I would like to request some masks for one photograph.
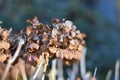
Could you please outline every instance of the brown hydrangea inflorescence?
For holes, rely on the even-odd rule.
[[[1,53],[3,54],[8,51],[13,51],[12,48],[16,48],[14,44],[17,44],[17,40],[21,37],[25,39],[25,43],[20,53],[21,53],[19,57],[23,58],[26,62],[33,63],[38,62],[39,60],[39,56],[44,55],[44,56],[49,55],[49,58],[61,58],[63,61],[72,62],[70,63],[78,61],[80,59],[81,55],[82,48],[84,47],[85,43],[84,38],[86,37],[85,33],[81,33],[79,29],[78,31],[77,28],[72,22],[68,20],[64,20],[60,21],[59,19],[53,19],[52,21],[52,25],[48,26],[49,25],[45,25],[39,22],[37,17],[35,17],[35,18],[31,20],[27,20],[27,22],[31,24],[26,29],[26,31],[21,31],[20,34],[15,35],[11,35],[15,37],[13,38],[14,37],[9,38],[11,34],[12,29],[8,30],[5,29],[0,27],[0,55]]]
[[[63,60],[71,62],[74,62],[79,60],[81,56],[81,52],[83,47],[84,47],[85,43],[84,38],[86,37],[85,33],[81,33],[77,28],[71,21],[68,20],[64,21],[66,20],[61,21],[58,19],[53,19],[52,21],[52,25],[50,27],[47,25],[43,25],[45,24],[39,23],[40,22],[36,19],[38,18],[36,16],[35,18],[31,20],[28,20],[26,21],[33,25],[27,27],[26,32],[27,38],[27,42],[25,48],[27,52],[25,53],[30,53],[32,55],[36,53],[36,54],[39,53],[39,55],[44,52],[49,54],[49,58],[61,58]],[[44,55],[46,55],[45,53]]]

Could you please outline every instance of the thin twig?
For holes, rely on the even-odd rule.
[[[85,76],[86,74],[86,66],[85,59],[87,48],[85,46],[82,51],[82,56],[80,62],[80,68],[81,76],[83,80],[87,80]]]
[[[52,68],[49,74],[49,80],[56,80],[56,59],[52,61]]]
[[[68,69],[67,71],[67,75],[68,73],[69,80],[75,80],[77,76],[78,72],[78,65],[79,64],[75,63],[72,65],[73,67],[72,71],[71,69]]]
[[[116,61],[115,70],[115,80],[119,80],[119,71],[120,61],[118,60]]]
[[[8,63],[7,65],[4,73],[1,80],[5,80],[6,77],[10,68],[12,64],[16,59],[19,54],[20,51],[22,46],[25,42],[24,39],[21,38],[19,41],[17,49],[15,53],[14,52],[14,56],[9,58]]]
[[[18,75],[19,71],[17,68],[16,73],[16,79],[15,80],[19,79],[18,78]]]
[[[20,69],[23,80],[27,80],[27,78],[25,70],[25,62],[21,59],[19,59],[20,63]]]
[[[61,59],[58,59],[57,65],[58,65],[57,73],[58,77],[58,80],[64,80],[63,73],[63,63]]]
[[[109,70],[108,72],[105,80],[110,80],[111,79],[112,71],[113,70]]]
[[[40,56],[40,62],[36,71],[33,77],[33,80],[35,80],[38,74],[43,63],[43,56]]]
[[[96,67],[94,73],[93,78],[95,79],[96,74],[97,70],[97,69]]]
[[[49,60],[47,56],[46,58],[46,62],[44,66],[44,72],[43,70],[42,80],[44,80],[46,71],[47,69],[48,64]]]

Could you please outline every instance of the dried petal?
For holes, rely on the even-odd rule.
[[[66,22],[65,20],[64,26],[67,27],[68,30],[71,30],[72,28],[73,23],[71,21],[67,20]]]
[[[26,46],[27,51],[31,53],[35,52],[39,49],[39,45],[35,43],[32,43]]]
[[[74,50],[78,49],[76,48],[78,47],[70,44],[69,45],[69,49]]]
[[[64,49],[59,49],[57,53],[56,54],[57,57],[63,59],[68,60],[72,60],[70,61],[75,60],[76,61],[80,59],[81,55],[81,52],[76,50],[72,50]]]
[[[78,48],[79,51],[82,51],[83,47],[82,45],[79,45]]]
[[[31,27],[33,26],[28,26],[26,30],[26,34],[29,36],[31,33],[33,28]]]
[[[80,43],[76,40],[72,39],[71,41],[70,39],[70,44],[73,45],[78,46],[79,44]]]
[[[57,53],[58,48],[53,47],[49,47],[49,51],[52,53]]]
[[[9,34],[10,33],[6,30],[2,32],[2,36],[3,40],[6,40],[8,38]]]
[[[52,36],[53,38],[57,36],[58,33],[59,35],[59,31],[55,28],[53,28],[52,32]]]
[[[75,32],[71,32],[71,36],[73,39],[76,35]]]
[[[5,41],[0,41],[0,49],[3,49],[8,50],[10,47],[10,43],[9,43]]]
[[[3,63],[9,56],[5,54],[0,54],[0,62],[2,62]]]

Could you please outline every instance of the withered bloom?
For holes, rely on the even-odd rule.
[[[0,50],[7,50],[5,51],[7,52],[12,51],[10,43],[12,43],[13,48],[14,47],[17,41],[13,40],[15,39],[19,39],[19,37],[21,37],[25,38],[26,41],[23,47],[22,48],[20,56],[22,58],[27,62],[26,60],[32,62],[32,60],[37,61],[40,55],[45,55],[43,56],[49,55],[49,58],[60,58],[64,61],[75,62],[79,60],[81,56],[81,52],[83,47],[84,47],[85,43],[84,39],[86,36],[85,34],[80,32],[80,30],[77,30],[77,28],[71,21],[67,20],[61,21],[58,19],[53,19],[52,21],[52,25],[48,26],[49,25],[45,25],[39,22],[37,17],[35,17],[35,18],[31,20],[27,20],[27,22],[31,24],[26,29],[26,31],[22,31],[22,32],[19,36],[19,33],[18,36],[11,35],[15,37],[11,40],[9,42],[9,39],[8,38],[10,34],[11,30],[7,30],[3,28],[0,27]],[[1,51],[0,51],[0,53],[4,53]],[[10,51],[7,51],[8,50]]]
[[[83,48],[85,43],[84,38],[87,36],[83,33],[82,33],[78,30],[75,29],[77,28],[71,21],[67,20],[65,21],[61,21],[58,19],[54,19],[52,20],[52,24],[51,26],[45,25],[41,23],[40,24],[36,17],[34,19],[30,20],[27,21],[31,24],[33,25],[27,27],[26,31],[27,37],[27,43],[26,48],[27,53],[33,54],[36,52],[34,51],[39,52],[39,56],[40,55],[45,52],[47,52],[49,54],[49,58],[54,58],[52,57],[61,58],[63,60],[68,61],[75,62],[73,61],[78,61],[80,59],[81,55],[82,48]]]

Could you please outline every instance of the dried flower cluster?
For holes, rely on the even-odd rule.
[[[9,37],[12,30],[13,29],[7,30],[3,28],[2,29],[0,25],[0,62],[4,62],[7,58],[8,56],[9,58],[10,53],[10,49],[9,51],[10,45],[10,41],[8,37]]]
[[[36,16],[35,18],[31,20],[27,20],[27,22],[31,24],[31,25],[26,28],[26,31],[21,31],[19,34],[15,35],[10,34],[12,30],[13,29],[7,30],[5,29],[0,27],[0,55],[4,55],[5,56],[4,60],[1,56],[0,58],[0,62],[2,62],[6,61],[7,57],[9,57],[9,55],[13,55],[14,49],[16,49],[16,45],[18,41],[19,38],[21,37],[25,39],[25,43],[24,46],[23,46],[19,56],[20,57],[26,61],[24,62],[28,62],[34,64],[35,64],[38,62],[40,54],[41,55],[47,56],[50,58],[60,58],[65,61],[69,61],[72,62],[77,61],[80,59],[81,55],[81,51],[85,44],[84,37],[85,39],[86,35],[78,30],[76,30],[76,27],[71,21],[67,20],[66,21],[64,20],[60,21],[59,19],[54,19],[52,20],[52,24],[51,26],[45,25],[39,22]],[[11,53],[13,54],[10,54]]]

